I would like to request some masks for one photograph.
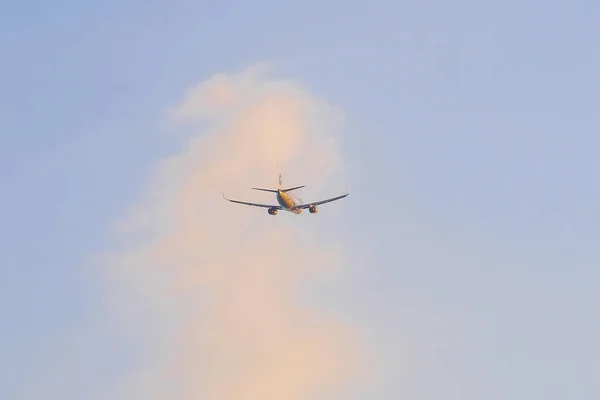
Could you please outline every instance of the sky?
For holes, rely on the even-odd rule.
[[[377,399],[565,399],[591,399],[600,396],[600,320],[597,316],[600,252],[595,239],[600,235],[598,138],[600,89],[599,5],[590,1],[559,2],[513,1],[487,4],[467,1],[383,2],[310,1],[295,5],[270,1],[222,2],[154,1],[89,2],[4,2],[0,7],[0,164],[2,171],[0,254],[0,397],[14,399],[202,398]],[[276,185],[278,161],[286,183],[303,185],[302,199],[333,195],[350,187],[350,197],[321,207],[318,214],[269,216],[265,211],[222,202],[221,189],[247,200],[269,201],[249,187]]]

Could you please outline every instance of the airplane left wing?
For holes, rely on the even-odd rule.
[[[223,198],[231,202],[245,205],[258,207],[269,208],[280,210],[284,209],[283,208],[282,206],[278,205],[271,205],[256,203],[240,201],[227,198],[223,193]]]
[[[342,195],[332,198],[315,202],[308,203],[298,206],[298,208],[300,208],[305,209],[310,207],[311,206],[315,206],[331,202],[347,197],[350,193],[345,193],[347,194]]]

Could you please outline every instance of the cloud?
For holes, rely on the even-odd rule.
[[[219,73],[207,80],[187,90],[183,102],[170,111],[169,115],[172,120],[179,122],[190,121],[213,120],[227,112],[234,112],[249,101],[252,101],[252,97],[259,91],[256,82],[262,79],[272,66],[268,63],[260,63],[249,67],[242,74],[233,74]]]
[[[344,246],[333,239],[321,239],[306,221],[314,216],[281,213],[273,218],[265,210],[231,204],[221,198],[221,187],[227,187],[231,194],[261,201],[273,201],[262,194],[234,188],[253,186],[276,186],[279,164],[291,184],[295,177],[321,188],[341,172],[341,159],[335,140],[343,119],[340,112],[292,81],[267,77],[265,65],[258,65],[237,74],[218,74],[188,91],[182,103],[168,113],[174,121],[193,122],[202,128],[181,153],[163,162],[156,172],[148,191],[125,224],[131,237],[124,252],[112,259],[113,304],[121,318],[119,322],[137,342],[143,356],[137,369],[124,379],[119,389],[122,399],[160,399],[164,398],[217,400],[314,399],[328,394],[359,376],[362,345],[357,329],[317,309],[302,305],[302,288],[321,273],[344,264]]]

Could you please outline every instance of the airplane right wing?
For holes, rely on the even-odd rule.
[[[311,206],[315,206],[331,202],[347,197],[350,194],[348,193],[332,198],[315,202],[312,202],[304,204],[298,207],[299,208],[305,209],[310,207]]]
[[[282,206],[278,205],[271,205],[256,203],[240,201],[227,198],[223,193],[223,198],[231,202],[245,205],[258,207],[269,208],[280,210],[284,209],[283,208]]]

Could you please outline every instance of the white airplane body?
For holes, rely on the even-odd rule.
[[[229,199],[223,194],[224,199],[229,201],[235,203],[251,206],[267,208],[270,215],[277,215],[279,210],[283,210],[297,214],[301,214],[303,210],[308,208],[310,213],[314,214],[318,212],[317,206],[344,198],[350,194],[348,193],[332,198],[310,203],[303,203],[301,199],[290,193],[291,191],[305,187],[304,185],[285,189],[282,185],[281,173],[279,176],[279,187],[277,190],[273,189],[251,188],[254,190],[265,191],[275,193],[278,205],[273,205],[240,201]]]

